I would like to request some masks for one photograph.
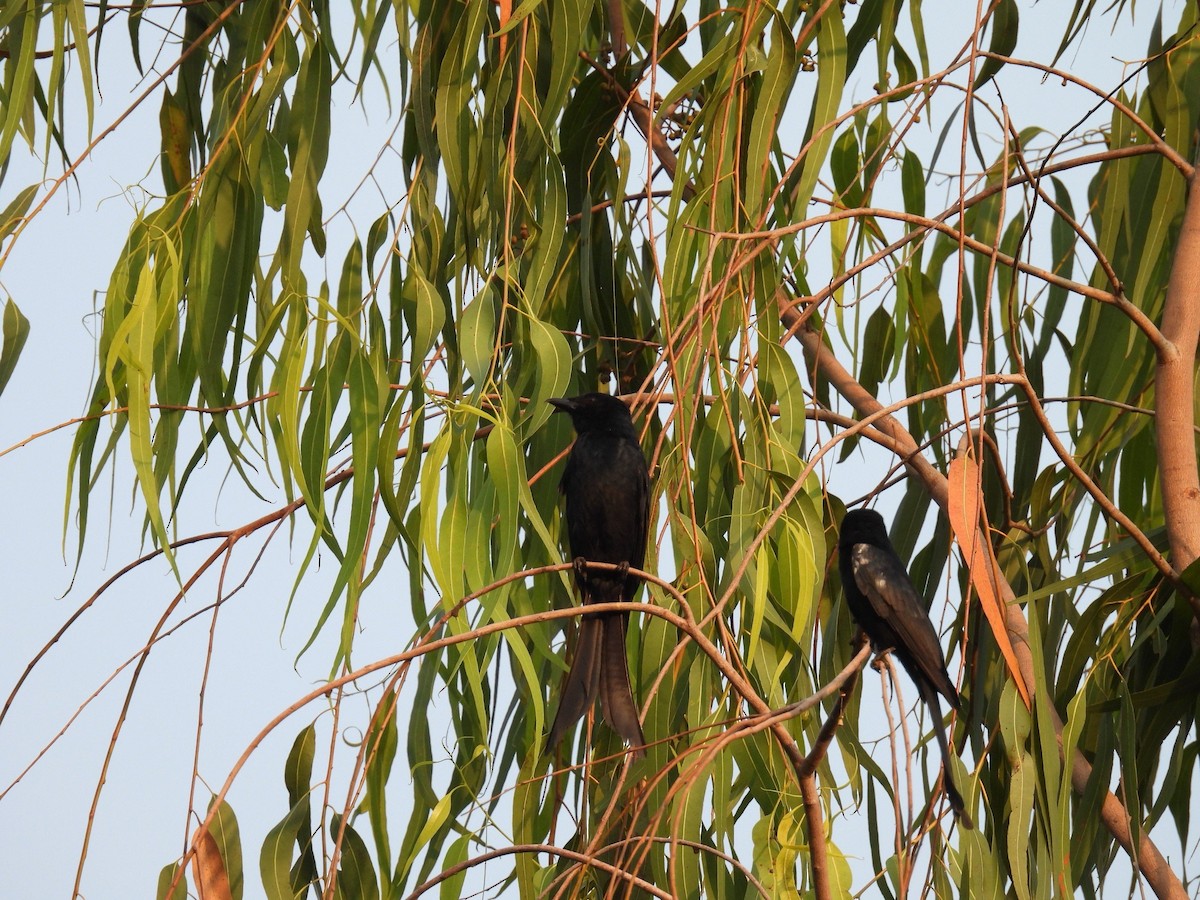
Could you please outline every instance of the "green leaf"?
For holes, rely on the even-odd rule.
[[[260,852],[260,871],[266,896],[271,900],[289,900],[302,895],[293,884],[291,876],[292,860],[292,846],[298,842],[307,842],[311,830],[309,797],[305,796],[291,808],[287,815],[268,832]],[[307,883],[302,890],[307,893]]]
[[[289,753],[284,772],[284,779],[291,806],[309,795],[316,736],[315,726],[310,724],[298,734]]]
[[[800,180],[795,193],[795,204],[798,209],[806,208],[825,162],[834,136],[833,121],[837,118],[839,106],[846,81],[847,49],[843,18],[839,15],[823,15],[818,24],[818,83],[806,138],[807,150],[805,154]]]
[[[17,2],[10,5],[0,24],[5,28],[7,57],[4,68],[4,93],[6,101],[2,107],[3,117],[0,121],[0,161],[7,163],[15,137],[21,124],[23,114],[30,107],[35,80],[34,69],[41,11],[38,4],[31,2]],[[56,55],[61,60],[61,53]]]
[[[472,150],[478,146],[474,125],[472,96],[476,88],[475,78],[478,70],[478,46],[487,18],[486,14],[487,4],[481,0],[467,0],[465,8],[454,17],[457,24],[443,58],[439,62],[435,100],[437,125],[436,134],[451,195],[461,203],[469,203],[471,198],[469,174],[472,170]]]
[[[496,422],[486,440],[486,451],[490,483],[494,486],[497,497],[495,520],[496,538],[496,547],[492,554],[492,563],[497,574],[507,574],[516,564],[519,533],[519,514],[521,487],[526,481],[525,468],[519,454],[515,435],[507,423]]]
[[[440,797],[432,809],[411,846],[406,846],[405,853],[399,861],[398,870],[405,877],[416,860],[417,855],[434,837],[448,819],[451,811],[451,796],[447,794]]]
[[[484,388],[494,358],[496,338],[496,328],[495,295],[490,285],[485,285],[463,312],[459,329],[459,344],[464,362],[478,392]]]
[[[432,348],[446,321],[446,310],[445,303],[435,287],[424,277],[418,269],[414,268],[410,270],[411,288],[415,305],[415,321],[413,333],[413,361],[423,360]]]
[[[273,135],[267,134],[262,139],[262,153],[259,159],[258,177],[264,203],[277,212],[283,209],[288,195],[287,158],[283,147]]]
[[[21,313],[15,302],[10,299],[5,303],[3,318],[3,341],[0,347],[0,393],[2,393],[13,373],[28,336],[30,328],[28,319]]]
[[[315,726],[310,724],[297,735],[286,762],[284,770],[284,780],[288,793],[289,803],[296,815],[297,828],[294,835],[299,855],[291,867],[289,877],[292,894],[298,894],[317,881],[319,875],[312,843],[311,831],[307,826],[311,821],[310,800],[312,769],[315,752],[316,733]],[[297,812],[297,807],[304,807],[303,812]]]
[[[1016,0],[1001,0],[995,7],[990,20],[991,33],[989,51],[1000,56],[1009,56],[1016,47],[1019,29],[1019,10]],[[1003,63],[999,60],[989,57],[984,60],[977,73],[973,87],[976,91],[1001,70]]]
[[[161,869],[159,875],[156,894],[156,900],[186,900],[188,893],[188,882],[181,865],[177,863],[170,863]],[[178,880],[175,884],[174,890],[170,890],[172,881],[174,880],[178,872]]]
[[[0,243],[21,226],[25,220],[25,217],[40,187],[39,183],[28,186],[17,193],[16,197],[0,213]]]
[[[346,900],[379,900],[380,894],[378,880],[366,844],[351,825],[345,822],[339,814],[332,813],[330,825],[330,835],[334,842],[340,841],[340,851],[337,878],[337,897]]]
[[[526,435],[534,434],[555,410],[546,402],[550,398],[563,395],[569,383],[571,374],[571,354],[569,346],[560,331],[537,319],[528,319],[528,333],[536,364],[533,389],[523,423],[523,430]]]
[[[445,869],[450,869],[466,861],[469,855],[474,836],[470,834],[464,834],[452,842],[443,859]],[[464,868],[454,875],[444,880],[440,887],[440,897],[444,900],[460,900],[464,895],[463,889],[468,869]]]
[[[222,799],[209,827],[209,833],[212,837],[223,862],[230,889],[232,900],[241,900],[244,888],[243,863],[239,828],[233,808]]]
[[[110,395],[117,396],[118,365],[125,376],[124,389],[128,409],[127,416],[131,458],[142,498],[146,505],[147,516],[157,543],[179,578],[159,500],[159,485],[155,474],[152,444],[153,430],[151,403],[151,384],[153,379],[156,330],[162,310],[161,303],[168,309],[175,308],[172,297],[160,297],[155,268],[147,267],[142,269],[128,314],[118,327],[113,337],[105,363],[105,375]],[[159,266],[170,266],[174,260],[160,259]]]
[[[386,789],[398,747],[397,706],[397,695],[389,690],[375,708],[367,738],[366,792],[365,799],[366,810],[375,842],[377,855],[380,860],[391,860]]]
[[[161,159],[161,172],[165,189],[168,195],[176,193],[192,180],[191,152],[192,140],[191,118],[187,105],[187,99],[181,91],[178,95],[165,88],[159,114],[159,124],[162,148]]]
[[[745,191],[749,214],[757,219],[762,204],[766,201],[768,167],[766,163],[778,141],[778,125],[796,78],[799,62],[794,40],[782,15],[774,14],[771,18],[771,44],[755,104],[754,114],[750,124],[748,147],[748,158],[757,162],[749,168],[749,176]]]
[[[230,156],[205,176],[205,186],[196,215],[199,229],[189,271],[186,314],[187,320],[186,333],[196,361],[203,394],[213,406],[225,405],[231,400],[232,373],[225,373],[224,368],[232,336],[235,349],[243,339],[234,326],[249,294],[257,261],[256,252],[261,234],[263,214],[259,195],[243,180],[242,159]],[[237,360],[241,355],[235,351],[232,356]]]
[[[910,150],[906,150],[901,160],[901,184],[905,211],[917,216],[923,216],[925,212],[925,175],[924,168],[918,155]],[[916,268],[921,268],[918,260]]]
[[[542,315],[550,285],[559,272],[560,256],[564,242],[565,231],[560,224],[565,221],[567,214],[567,196],[564,170],[554,152],[548,152],[543,167],[544,184],[543,207],[539,216],[542,226],[531,242],[532,247],[525,276],[525,308],[536,317]]]
[[[1033,811],[1037,777],[1037,768],[1033,755],[1028,751],[1027,744],[1030,728],[1029,713],[1011,681],[1006,683],[1002,699],[1000,724],[1005,743],[1005,752],[1010,770],[1010,785],[1007,801],[1005,830],[1012,884],[1017,896],[1026,900],[1032,897],[1028,852],[1030,839],[1029,822]]]

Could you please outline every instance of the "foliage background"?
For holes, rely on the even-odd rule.
[[[951,597],[947,642],[970,661],[963,722],[981,833],[926,831],[920,814],[936,773],[936,752],[909,789],[855,698],[818,779],[833,865],[824,887],[866,884],[839,861],[848,846],[862,872],[884,871],[885,891],[1005,883],[1017,895],[1099,890],[1117,851],[1097,812],[1105,788],[1118,785],[1142,827],[1187,847],[1196,756],[1191,612],[1168,578],[1190,561],[1175,544],[1169,566],[1154,432],[1155,328],[1138,328],[1122,297],[1159,324],[1193,155],[1191,4],[1150,33],[1151,57],[1119,95],[1150,125],[1142,132],[1105,97],[1119,78],[1068,95],[1063,121],[1004,119],[1000,101],[1056,83],[968,52],[946,79],[906,90],[963,47],[1008,52],[1032,10],[995,3],[958,32],[920,5],[688,7],[659,30],[637,4],[622,4],[632,62],[623,62],[608,5],[361,4],[345,19],[320,6],[217,3],[127,12],[21,2],[5,8],[4,183],[5,357],[13,359],[40,292],[8,277],[39,242],[56,241],[67,269],[91,242],[38,231],[53,182],[18,178],[17,156],[37,155],[56,173],[88,140],[102,61],[140,47],[148,100],[130,102],[156,137],[126,183],[128,243],[109,247],[96,288],[91,402],[65,450],[67,561],[81,572],[67,600],[73,610],[104,583],[85,562],[108,541],[112,571],[151,545],[204,533],[216,509],[225,532],[151,559],[115,585],[123,600],[110,633],[93,624],[115,600],[108,591],[47,655],[0,724],[6,742],[35,731],[7,784],[116,664],[138,653],[159,620],[213,636],[182,664],[164,640],[137,675],[130,712],[154,726],[121,735],[113,766],[197,777],[173,797],[172,860],[255,732],[290,701],[250,708],[235,739],[209,729],[274,681],[293,700],[292,660],[307,680],[361,670],[407,646],[470,592],[482,592],[443,626],[452,635],[567,604],[564,576],[548,572],[488,590],[503,575],[560,561],[552,463],[570,439],[541,400],[593,387],[612,368],[637,399],[662,494],[656,572],[679,590],[710,641],[725,669],[660,619],[646,618],[636,650],[648,734],[670,739],[623,780],[602,726],[586,804],[576,772],[551,782],[537,756],[560,670],[559,622],[531,621],[364,675],[275,729],[234,784],[250,890],[282,896],[315,873],[323,889],[391,896],[483,848],[548,841],[582,850],[573,819],[583,809],[592,851],[631,833],[688,841],[687,850],[616,843],[611,858],[678,894],[821,887],[809,864],[812,836],[786,750],[813,747],[822,717],[797,717],[781,732],[727,740],[734,718],[808,697],[849,659],[849,625],[825,566],[839,507],[877,492],[898,462],[840,430],[869,411],[834,370],[783,337],[791,315],[807,309],[857,383],[887,403],[990,372],[1022,375],[1053,418],[1043,422],[1013,383],[907,404],[900,417],[936,470],[947,471],[967,415],[982,417],[1002,456],[1009,500],[985,452],[981,490],[1001,571],[1023,601],[1037,707],[1025,714],[977,599],[954,617],[966,584],[926,475],[891,490],[902,548],[927,593]],[[58,859],[87,856],[85,874],[147,832],[128,811],[163,802],[137,790],[101,800],[97,831],[81,855],[82,822],[72,822]],[[619,883],[548,855],[502,857],[470,883],[614,891]],[[89,741],[83,772],[49,754],[0,801],[0,820],[37,776],[90,798],[104,753]],[[1054,711],[1098,771],[1075,806],[1054,745]],[[666,98],[659,158],[647,154],[629,91]],[[1063,65],[1097,32],[1126,16],[1078,6]],[[121,710],[132,666],[83,715],[110,722]],[[256,828],[242,811],[281,768],[290,774]],[[1019,180],[1048,154],[1068,169],[978,200],[998,179]],[[53,378],[21,382],[33,342],[2,402],[54,392]],[[933,218],[962,199],[966,238],[933,235]],[[1053,455],[1046,424],[1056,429],[1096,492]],[[341,147],[383,147],[347,178]],[[282,579],[254,566],[262,547],[289,567]],[[45,627],[13,668],[12,684],[53,630]],[[908,232],[915,236],[853,275],[852,267]],[[251,601],[269,608],[266,625],[239,618]],[[1004,256],[1022,256],[1035,270],[1014,278]],[[185,762],[159,748],[164,723]],[[611,796],[631,818],[602,818]],[[79,319],[93,302],[58,301]],[[912,800],[891,810],[890,783]],[[648,598],[678,611],[664,586]],[[297,515],[259,522],[292,502]],[[970,253],[966,237],[1003,255]]]

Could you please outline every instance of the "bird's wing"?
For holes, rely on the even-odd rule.
[[[869,601],[873,610],[896,635],[900,647],[943,693],[946,686],[953,690],[945,674],[943,650],[926,608],[898,557],[893,553],[866,543],[853,544],[851,555],[855,584]]]
[[[636,568],[644,568],[645,553],[649,527],[651,507],[651,489],[649,481],[649,473],[643,456],[643,464],[638,476],[641,494],[641,501],[637,511],[638,515],[635,521],[635,549],[630,562]],[[641,453],[640,446],[635,445],[636,452]]]
[[[893,623],[897,615],[915,606],[920,610],[923,606],[907,573],[895,555],[875,546],[865,543],[855,543],[851,550],[854,579],[860,591],[869,599],[875,613]]]

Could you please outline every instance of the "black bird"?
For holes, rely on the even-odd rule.
[[[565,515],[570,549],[575,561],[575,581],[585,604],[633,600],[640,582],[621,571],[588,570],[585,562],[602,562],[642,569],[648,530],[650,495],[648,468],[628,407],[616,397],[599,393],[588,393],[571,399],[553,398],[547,402],[570,414],[577,436],[559,487],[565,498]],[[629,679],[625,640],[629,617],[625,612],[582,616],[574,654],[547,744],[552,749],[600,696],[606,721],[640,757],[645,742]]]
[[[882,516],[872,510],[854,510],[845,513],[839,537],[839,565],[844,591],[852,615],[868,636],[876,652],[892,650],[913,680],[922,699],[932,712],[933,723],[942,754],[946,794],[951,807],[964,827],[972,828],[973,824],[951,776],[949,748],[938,699],[940,693],[956,711],[960,708],[959,696],[945,666],[940,642],[925,607],[889,539]]]

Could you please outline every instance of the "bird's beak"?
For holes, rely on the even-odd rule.
[[[546,401],[556,408],[556,411],[561,411],[572,412],[576,409],[576,405],[573,400],[566,398],[551,398]]]

